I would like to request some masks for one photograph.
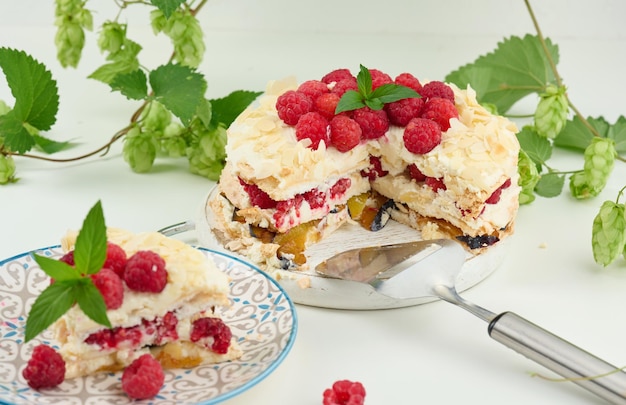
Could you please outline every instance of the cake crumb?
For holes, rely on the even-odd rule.
[[[308,277],[304,277],[300,278],[297,282],[297,285],[302,289],[310,288],[311,286],[311,282],[310,277],[306,276]]]
[[[547,247],[547,243],[545,242],[543,242],[539,244],[539,248],[542,249],[546,249]]]

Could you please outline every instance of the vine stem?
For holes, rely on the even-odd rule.
[[[549,51],[544,37],[529,0],[524,0],[526,6],[540,42],[542,46],[545,55],[559,87],[563,86],[562,79],[558,71],[555,63]],[[600,137],[600,135],[597,131],[588,121],[571,101],[566,91],[565,95],[567,99],[569,107],[571,108],[574,113],[591,132],[595,136]]]

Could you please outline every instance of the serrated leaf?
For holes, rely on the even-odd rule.
[[[360,64],[360,70],[357,76],[357,85],[359,92],[363,95],[366,100],[372,91],[372,80],[371,75],[368,69],[364,66]]]
[[[64,262],[59,260],[36,254],[32,254],[33,258],[45,273],[56,281],[62,281],[75,280],[81,278],[81,274],[77,271],[75,267],[71,266]]]
[[[183,3],[186,1],[184,0],[150,0],[151,3],[159,9],[163,13],[166,18],[169,18],[174,11]]]
[[[82,227],[77,237],[75,247],[74,254],[75,266],[78,271],[84,274],[96,274],[101,268],[105,261],[107,248],[106,227],[101,204],[99,200],[90,210],[83,222]]]
[[[73,293],[73,288],[77,281],[60,281],[54,283],[49,286],[38,296],[30,310],[28,316],[25,331],[25,342],[29,341],[43,331],[63,315],[75,303],[75,297]]]
[[[186,66],[178,65],[170,63],[159,67],[151,72],[150,71],[149,80],[154,94],[154,98],[162,104],[182,121],[184,125],[188,125],[191,119],[196,112],[198,106],[202,101],[207,87],[207,83],[203,76]]]
[[[384,84],[378,87],[371,93],[370,98],[379,100],[385,104],[390,103],[404,99],[409,98],[421,98],[420,94],[408,87],[389,83],[388,84]]]
[[[74,293],[76,300],[81,310],[92,320],[97,323],[105,326],[111,329],[111,324],[106,313],[106,305],[102,295],[93,282],[91,278],[86,277],[80,280],[81,282],[76,285]]]
[[[594,137],[593,133],[584,124],[576,115],[572,120],[568,120],[564,128],[554,140],[554,145],[559,147],[575,149],[584,151]]]
[[[560,195],[563,189],[565,180],[565,175],[556,173],[545,173],[547,174],[542,174],[540,178],[535,187],[534,191],[540,196],[549,198],[554,197]]]
[[[130,100],[144,100],[148,95],[147,78],[142,69],[138,69],[132,72],[117,74],[113,79],[110,84],[111,89],[115,91],[119,91]]]
[[[620,116],[616,122],[612,125],[609,132],[607,136],[615,141],[615,148],[618,153],[626,153],[626,119],[624,116]]]
[[[13,111],[19,121],[27,123],[40,130],[48,130],[56,121],[59,103],[59,97],[56,82],[44,65],[22,51],[6,48],[0,48],[0,65],[5,75],[7,83],[15,100]]]
[[[51,154],[67,149],[75,145],[71,142],[65,141],[61,142],[55,141],[40,135],[33,135],[33,138],[37,147],[39,147],[42,151],[46,153]]]
[[[7,114],[0,116],[0,137],[4,137],[4,146],[10,150],[21,154],[30,150],[36,143],[34,138],[15,115],[14,111],[10,110]]]
[[[453,83],[463,89],[469,85],[476,90],[479,103],[493,103],[502,114],[508,111],[515,103],[529,94],[541,92],[547,84],[556,81],[538,36],[528,34],[523,38],[513,36],[499,43],[494,51],[478,58],[472,63],[466,65],[447,75],[445,80]],[[556,65],[559,58],[557,46],[552,44],[550,40],[546,38],[546,47]]]
[[[539,134],[530,127],[526,126],[517,134],[517,137],[521,148],[537,165],[542,165],[551,158],[552,151],[552,146],[549,140]]]
[[[229,127],[236,118],[240,114],[263,92],[256,92],[240,90],[231,93],[225,97],[217,99],[210,100],[210,103],[212,114],[211,118],[212,126],[216,127],[220,123],[227,127]]]
[[[371,109],[376,111],[378,110],[382,110],[384,106],[384,103],[379,99],[366,99],[365,101],[365,105]]]
[[[206,99],[202,99],[197,108],[196,113],[197,116],[205,127],[208,128],[210,127],[213,115],[212,106],[212,102]]]
[[[354,110],[364,107],[365,105],[363,96],[358,92],[354,90],[347,90],[344,94],[339,101],[334,114],[338,114],[342,112]]]

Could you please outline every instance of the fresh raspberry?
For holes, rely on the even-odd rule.
[[[411,178],[418,182],[420,182],[425,181],[426,177],[419,169],[416,165],[417,164],[411,164],[407,166],[409,173],[409,174]]]
[[[425,182],[425,184],[431,188],[435,193],[439,191],[440,190],[445,190],[447,189],[445,184],[444,183],[442,178],[426,177]]]
[[[33,389],[50,388],[56,387],[64,381],[65,373],[65,362],[59,353],[52,348],[44,344],[40,344],[35,347],[25,369],[22,372],[23,377],[27,380],[28,385]]]
[[[321,192],[316,188],[303,193],[303,197],[309,205],[311,209],[315,209],[320,208],[324,206],[326,201],[326,193]]]
[[[126,252],[118,245],[107,241],[107,249],[106,258],[103,267],[108,268],[114,271],[118,276],[122,277],[124,269],[126,264],[127,258]]]
[[[333,200],[334,199],[342,195],[347,191],[351,184],[351,180],[348,178],[343,178],[341,179],[340,179],[331,187],[330,192],[330,196]]]
[[[318,112],[327,119],[330,120],[335,116],[335,111],[340,99],[339,95],[335,93],[327,93],[321,95],[315,99],[314,106],[314,110]]]
[[[167,283],[167,271],[165,268],[165,261],[156,252],[145,250],[141,250],[132,255],[128,260],[124,273],[124,280],[129,288],[134,291],[158,293],[164,289]]]
[[[362,133],[362,129],[356,121],[346,116],[338,115],[333,118],[330,122],[330,142],[335,148],[341,152],[346,152],[352,149],[360,143]]]
[[[200,318],[193,322],[190,338],[191,342],[197,342],[206,338],[213,338],[213,339],[210,349],[219,354],[224,354],[228,352],[232,335],[230,328],[219,318],[207,317],[203,318]]]
[[[99,290],[103,297],[107,309],[116,309],[122,306],[124,295],[124,289],[122,281],[116,272],[108,268],[104,267],[98,273],[91,275],[92,280],[97,289]]]
[[[366,392],[361,382],[354,382],[347,380],[339,380],[334,383],[332,387],[325,390],[323,394],[323,405],[360,405],[364,404]]]
[[[279,96],[276,103],[276,107],[279,117],[288,125],[296,125],[301,116],[312,110],[313,106],[311,98],[305,94],[291,90]]]
[[[402,73],[394,79],[395,84],[404,86],[412,89],[419,93],[421,92],[422,86],[418,79],[413,75],[409,73]]]
[[[361,177],[368,177],[369,180],[372,181],[379,177],[383,177],[388,174],[389,171],[383,170],[381,161],[379,157],[373,156],[369,156],[369,167],[366,169],[361,171]]]
[[[329,84],[333,82],[338,82],[344,79],[353,78],[355,77],[352,74],[349,69],[336,69],[323,76],[321,80],[324,83]]]
[[[325,145],[329,145],[330,136],[329,135],[329,123],[327,119],[318,112],[308,112],[301,117],[296,126],[296,137],[298,140],[311,139],[310,149],[317,149],[321,141],[325,141]]]
[[[122,390],[132,399],[148,399],[156,396],[159,392],[165,380],[165,376],[160,363],[149,354],[144,354],[133,361],[123,372],[121,379]]]
[[[270,197],[267,193],[254,184],[250,184],[246,183],[240,178],[239,180],[245,191],[248,195],[250,199],[252,205],[262,209],[270,209],[276,207],[277,202]]]
[[[309,80],[304,82],[298,87],[297,91],[301,93],[305,94],[310,97],[311,100],[314,100],[321,95],[329,92],[328,86],[327,84],[317,80]]]
[[[444,83],[440,81],[432,81],[425,84],[420,92],[421,96],[428,99],[435,98],[442,98],[447,99],[453,103],[455,102],[453,90],[449,86]]]
[[[386,84],[393,83],[393,79],[387,74],[379,70],[375,69],[369,69],[372,81],[372,88],[373,90],[379,87],[384,84]]]
[[[432,120],[438,123],[442,131],[447,131],[450,127],[450,119],[454,118],[458,118],[458,111],[453,103],[446,99],[440,98],[433,98],[426,101],[422,113],[420,117]]]
[[[76,265],[75,264],[74,257],[74,251],[72,250],[70,251],[69,251],[59,258],[58,260],[64,262],[69,265],[72,266]]]
[[[346,91],[351,90],[358,91],[358,86],[356,78],[350,77],[341,80],[337,82],[331,90],[331,92],[336,94],[341,97]]]
[[[422,118],[415,118],[409,122],[404,131],[403,138],[406,149],[412,153],[421,154],[429,152],[441,142],[441,129],[437,123],[431,120]]]
[[[424,100],[421,98],[409,98],[386,104],[384,108],[387,113],[390,123],[395,125],[405,127],[411,119],[420,117],[424,106]]]
[[[355,110],[353,114],[353,118],[360,126],[362,130],[362,139],[375,139],[379,138],[385,134],[389,127],[389,120],[384,110],[373,110],[368,107],[362,107],[362,108]]]

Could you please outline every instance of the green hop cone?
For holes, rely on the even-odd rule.
[[[585,150],[584,155],[584,171],[590,186],[599,193],[604,188],[613,169],[616,154],[615,145],[613,139],[594,137],[590,144]]]
[[[569,186],[572,196],[578,199],[586,199],[597,196],[597,194],[594,189],[590,186],[588,182],[587,177],[583,171],[579,171],[574,173],[570,178]]]
[[[169,37],[174,47],[174,58],[182,65],[194,68],[198,67],[205,53],[205,47],[202,30],[198,20],[188,9],[179,9],[175,11],[166,19],[162,12],[157,9],[152,11],[150,15],[152,28],[155,33],[162,32]]]
[[[16,181],[14,176],[15,172],[15,163],[11,155],[0,155],[0,184],[2,185],[7,184]]]
[[[57,58],[63,67],[76,67],[80,60],[85,40],[84,30],[93,30],[93,18],[91,12],[85,8],[86,0],[55,0],[55,24],[58,28],[55,37],[55,43],[57,50]]]
[[[592,230],[592,247],[594,260],[599,264],[606,266],[615,260],[624,251],[626,224],[626,219],[624,216],[624,205],[616,203],[612,201],[605,201],[602,205],[599,212],[594,219]]]
[[[115,22],[107,21],[102,25],[102,29],[98,38],[98,46],[102,52],[108,52],[113,54],[119,52],[124,44],[126,37],[126,25]]]
[[[163,132],[163,137],[161,140],[161,151],[170,157],[181,157],[186,156],[187,150],[187,143],[183,135],[183,127],[176,122],[172,122],[167,126]]]
[[[518,172],[520,176],[518,184],[521,188],[519,199],[519,204],[530,204],[535,198],[534,189],[540,178],[537,168],[535,164],[525,151],[520,150],[518,157]]]
[[[549,85],[544,93],[540,95],[540,99],[534,117],[534,123],[537,133],[546,138],[554,139],[561,131],[566,124],[569,107],[567,98],[565,94],[566,88],[563,86],[558,87],[554,85]]]
[[[190,171],[195,174],[202,176],[214,181],[218,180],[225,163],[225,154],[224,149],[226,142],[226,131],[224,127],[219,127],[213,131],[203,133],[200,137],[197,145],[188,148],[187,153],[190,166]]]
[[[134,172],[141,173],[145,173],[151,170],[156,156],[156,144],[154,136],[152,134],[140,132],[139,128],[135,127],[126,135],[123,151],[123,155],[124,159],[129,165]]]
[[[172,122],[172,113],[162,104],[156,101],[151,101],[142,112],[141,117],[143,127],[152,131],[164,131],[167,126]]]

